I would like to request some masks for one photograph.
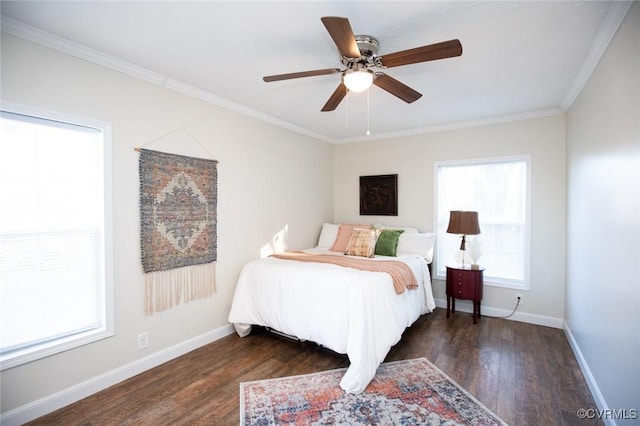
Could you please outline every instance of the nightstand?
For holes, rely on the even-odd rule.
[[[464,269],[447,267],[446,278],[447,312],[447,318],[449,318],[451,312],[455,313],[455,299],[470,300],[473,302],[473,323],[475,324],[481,315],[481,311],[480,307],[483,291],[483,272],[484,268],[477,269]]]

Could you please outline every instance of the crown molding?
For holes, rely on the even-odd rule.
[[[162,85],[166,88],[204,101],[225,108],[273,125],[307,136],[326,142],[332,142],[332,139],[324,135],[313,132],[289,122],[281,120],[269,115],[213,94],[182,82],[167,77]]]
[[[595,37],[584,63],[581,68],[570,89],[567,93],[561,105],[562,110],[566,112],[573,104],[586,84],[605,52],[629,10],[634,1],[612,1],[608,12],[598,32]]]
[[[1,23],[2,31],[7,33],[41,45],[46,47],[51,48],[76,57],[146,81],[154,84],[162,86],[165,79],[165,76],[127,62],[77,43],[3,16]]]
[[[511,122],[562,114],[572,106],[596,67],[631,6],[632,1],[612,1],[607,15],[597,34],[578,75],[559,107],[505,116],[488,117],[483,119],[457,122],[396,132],[392,132],[366,136],[365,135],[341,139],[334,139],[245,106],[190,85],[85,46],[8,18],[2,17],[1,25],[2,31],[33,42],[143,80],[170,90],[184,94],[282,128],[322,141],[335,144],[369,141],[402,137]]]
[[[333,142],[333,140],[325,135],[319,134],[286,121],[271,116],[190,85],[144,68],[107,54],[6,17],[2,17],[1,24],[2,31],[35,43],[105,67],[148,82],[204,101],[283,128],[326,142]]]
[[[367,136],[362,136],[340,139],[333,142],[337,144],[359,142],[415,136],[425,134],[477,127],[534,119],[564,114],[563,110],[559,108],[550,108],[548,109],[533,111],[517,114],[497,116],[475,120],[463,121],[445,124],[407,130],[405,131],[374,134]]]

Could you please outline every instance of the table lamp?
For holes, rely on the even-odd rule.
[[[462,268],[464,269],[466,245],[466,235],[475,235],[480,234],[480,229],[478,219],[478,213],[474,211],[450,211],[450,218],[448,227],[446,232],[448,233],[462,235],[462,238],[460,247]]]

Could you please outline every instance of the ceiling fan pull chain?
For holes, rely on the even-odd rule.
[[[349,124],[349,97],[350,99],[349,92],[348,91],[346,98],[346,105],[345,111],[346,109],[345,118],[345,128],[347,128],[348,130]]]
[[[369,136],[370,134],[370,90],[371,89],[367,88],[367,128],[366,135]]]

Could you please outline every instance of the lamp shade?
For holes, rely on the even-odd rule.
[[[451,234],[472,235],[480,234],[480,229],[478,219],[478,213],[474,211],[450,211],[450,217],[449,224],[446,232]]]

